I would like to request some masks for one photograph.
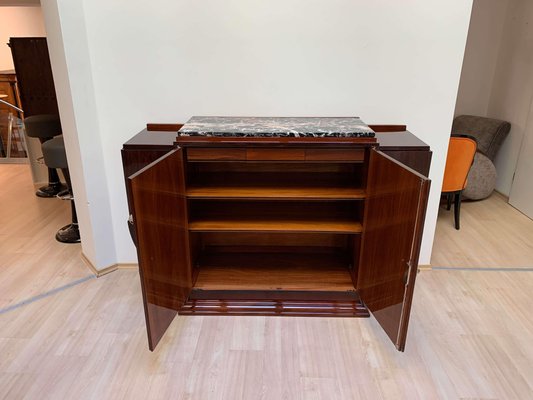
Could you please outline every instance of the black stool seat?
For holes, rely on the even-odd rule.
[[[56,240],[65,243],[75,243],[80,242],[80,237],[76,212],[68,166],[63,136],[57,136],[42,143],[42,150],[45,163],[50,168],[60,168],[62,171],[67,183],[68,190],[71,196],[72,223],[61,228],[56,234]]]
[[[24,119],[24,123],[26,131],[26,134],[30,137],[41,138],[45,139],[54,137],[62,134],[62,130],[60,120],[58,115],[52,115],[45,114],[39,115],[30,116]]]

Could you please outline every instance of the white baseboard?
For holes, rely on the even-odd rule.
[[[84,262],[95,276],[100,277],[107,274],[115,271],[119,269],[133,269],[138,270],[138,264],[134,263],[116,263],[98,270],[89,259],[85,256],[83,252],[81,252],[81,257]]]

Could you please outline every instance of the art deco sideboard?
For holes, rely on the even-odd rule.
[[[377,133],[349,129],[356,120],[307,118],[304,122],[294,119],[254,120],[253,135],[243,135],[242,119],[193,119],[185,125],[152,124],[123,145],[122,154],[130,214],[130,229],[137,247],[149,345],[153,350],[176,315],[241,315],[363,317],[374,316],[399,350],[404,350],[430,182],[427,178],[431,156],[430,148],[402,126],[369,126]],[[305,135],[301,132],[325,132],[334,134]],[[278,124],[291,128],[278,132]],[[198,130],[198,121],[208,125]]]

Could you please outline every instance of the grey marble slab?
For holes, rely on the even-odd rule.
[[[204,116],[193,116],[178,132],[178,136],[238,137],[342,137],[346,138],[359,137],[374,137],[374,131],[367,126],[360,118],[354,117],[238,117]]]

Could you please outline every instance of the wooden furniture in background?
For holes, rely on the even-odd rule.
[[[42,143],[62,133],[60,126],[51,133],[42,124],[43,120],[60,119],[52,71],[46,38],[42,37],[33,37],[15,38],[11,37],[9,43],[11,50],[19,87],[21,100],[26,121],[26,132],[29,137],[37,138]],[[48,184],[38,188],[36,195],[40,197],[53,197],[63,189],[56,169],[47,167],[48,175]],[[41,168],[35,161],[39,156],[39,151],[33,148],[30,140],[28,148],[34,181],[40,182],[43,177],[39,177]],[[33,126],[30,130],[30,120],[35,117]]]
[[[2,98],[2,99],[22,109],[20,98],[17,82],[16,74],[14,70],[6,70],[4,71],[0,71],[0,95],[5,95],[7,96]],[[13,112],[13,109],[5,105],[0,103],[0,109],[2,112],[7,111]],[[17,117],[22,119],[23,114],[15,111],[14,113]]]
[[[0,97],[5,101],[19,108],[21,108],[20,98],[18,88],[16,75],[14,70],[7,70],[3,71],[0,71]],[[16,118],[23,119],[22,113],[15,111],[10,107],[1,103],[0,104],[0,157],[5,157],[7,152],[6,148],[8,141],[8,117],[10,113]],[[14,147],[11,150],[11,157],[25,157],[25,152]]]
[[[24,37],[22,38],[10,38],[9,45],[11,49],[15,69],[17,77],[20,94],[20,98],[25,117],[36,115],[46,114],[59,115],[55,89],[46,38],[42,37]]]
[[[192,315],[286,315],[362,317],[373,314],[399,350],[404,349],[429,186],[427,175],[431,153],[428,146],[407,131],[393,133],[394,128],[383,128],[377,139],[291,138],[218,138],[176,137],[177,125],[153,124],[157,131],[144,130],[125,144],[122,151],[130,214],[130,227],[137,246],[149,343],[152,351],[177,313]],[[403,166],[397,159],[406,160],[412,167]]]

